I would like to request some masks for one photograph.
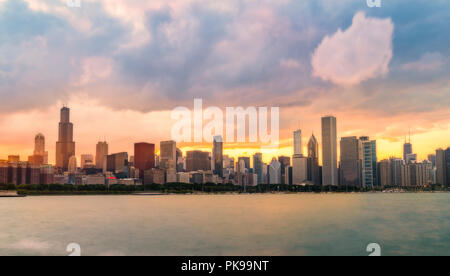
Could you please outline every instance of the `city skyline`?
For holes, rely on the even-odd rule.
[[[78,152],[75,154],[76,160],[82,160],[87,156],[92,156],[95,167],[100,168],[99,162],[106,162],[106,156],[112,152],[127,153],[129,157],[133,156],[137,144],[147,144],[153,146],[155,155],[161,158],[160,162],[165,163],[164,159],[167,158],[174,160],[175,156],[176,150],[180,149],[185,157],[188,151],[195,151],[210,152],[212,160],[214,155],[214,145],[218,142],[220,142],[220,153],[236,160],[244,157],[252,158],[256,154],[262,153],[262,162],[270,164],[273,158],[283,157],[302,156],[304,152],[310,153],[317,154],[319,163],[322,167],[323,153],[322,149],[323,147],[322,140],[315,137],[313,132],[307,143],[303,136],[304,133],[302,129],[297,129],[291,133],[293,139],[287,139],[287,145],[278,149],[271,148],[265,153],[265,149],[260,147],[254,147],[250,152],[248,148],[244,148],[245,152],[238,152],[233,154],[233,148],[227,148],[227,143],[221,141],[222,136],[213,136],[213,143],[201,142],[203,143],[190,143],[195,146],[181,146],[188,143],[179,143],[167,139],[156,142],[150,141],[141,142],[135,141],[129,141],[134,148],[131,150],[126,150],[110,151],[110,142],[106,140],[102,140],[95,142],[93,151]],[[401,154],[394,154],[380,155],[378,143],[378,139],[369,139],[369,137],[363,135],[359,136],[362,142],[362,149],[366,139],[370,144],[376,157],[380,160],[398,158],[406,160],[411,156],[415,161],[428,160],[430,155],[435,154],[437,149],[446,149],[448,144],[437,147],[433,150],[430,149],[428,154],[423,159],[416,153],[415,148],[411,140],[411,131],[410,129],[407,137],[402,145]],[[335,121],[331,121],[331,129],[327,131],[327,135],[331,131],[335,138],[330,137],[335,145],[331,150],[336,152],[329,158],[336,160],[331,166],[339,167],[339,165],[342,161],[342,142],[357,136],[339,136],[338,119],[330,115],[321,117],[322,121],[321,130],[330,128],[330,119]],[[74,124],[70,122],[71,110],[68,106],[63,106],[60,110],[60,119],[58,136],[60,136],[59,140],[67,140],[69,144],[75,144],[74,139]],[[52,152],[52,147],[45,146],[47,142],[45,134],[39,133],[34,136],[34,151],[26,155],[22,155],[14,153],[5,153],[3,159],[0,153],[0,160],[8,160],[8,157],[14,156],[14,158],[19,157],[22,162],[29,161],[31,157],[36,155],[36,148],[39,147],[38,155],[43,152],[47,155]],[[52,159],[45,156],[44,160],[48,160],[50,164],[67,169],[64,164],[68,164],[71,154],[67,154],[61,161],[60,166],[55,162],[51,162]],[[171,149],[167,154],[173,157],[161,157],[161,146],[166,145],[166,150]],[[302,143],[300,152],[296,154],[298,147],[298,143]],[[101,158],[97,160],[99,153],[104,155],[105,161]],[[58,146],[61,142],[57,141],[55,150],[55,154],[58,150]],[[315,153],[316,149],[309,149],[310,143],[319,151]],[[337,183],[337,172],[332,183]],[[228,144],[235,145],[240,143],[230,143]],[[161,166],[165,168],[166,164]],[[62,162],[65,157],[66,161]]]
[[[75,151],[74,131],[76,127],[71,121],[70,108],[65,105],[60,110],[60,119],[58,125],[58,141],[55,145],[56,151],[56,164],[52,165],[44,162],[48,153],[45,146],[45,136],[39,132],[35,137],[35,149],[26,162],[22,162],[19,155],[9,155],[7,160],[0,160],[0,184],[26,185],[51,184],[91,185],[159,185],[180,183],[199,184],[209,183],[241,186],[245,192],[248,187],[255,187],[263,184],[297,186],[345,187],[369,189],[382,188],[398,185],[405,187],[428,187],[436,184],[446,186],[450,186],[450,147],[436,149],[434,154],[427,155],[427,160],[419,160],[414,152],[410,139],[403,144],[403,159],[393,156],[386,159],[379,159],[377,153],[377,141],[367,136],[349,136],[340,138],[339,157],[338,153],[337,118],[328,114],[321,118],[322,154],[323,165],[319,166],[319,143],[313,133],[307,143],[307,155],[303,155],[302,130],[298,129],[292,132],[293,140],[291,147],[293,154],[289,156],[280,155],[276,148],[270,148],[273,152],[270,162],[264,163],[264,153],[259,152],[249,156],[241,156],[235,157],[224,154],[224,141],[222,135],[214,134],[208,150],[189,150],[184,157],[175,140],[160,141],[160,153],[156,152],[156,143],[135,142],[133,153],[123,152],[110,153],[108,141],[99,141],[96,145],[96,155],[82,153],[79,167]]]
[[[280,139],[280,147],[277,149],[267,149],[261,148],[259,143],[251,143],[247,142],[241,143],[223,143],[223,154],[232,157],[236,159],[241,156],[251,157],[256,153],[263,153],[263,161],[269,164],[273,157],[286,156],[293,156],[295,151],[294,144],[294,138]],[[414,143],[414,136],[409,128],[409,133],[404,136],[405,141],[392,142],[385,144],[380,139],[372,138],[377,141],[377,155],[379,160],[392,158],[390,157],[404,158],[404,147],[412,146],[413,153],[417,155],[417,160],[426,160],[429,154],[435,154],[435,150],[441,148],[447,148],[448,144],[443,143],[433,148],[427,148],[421,151],[416,148],[423,148],[427,144],[416,146]],[[77,150],[75,155],[77,160],[81,160],[82,155],[89,154],[96,156],[96,143],[106,142],[108,147],[113,148],[108,152],[128,152],[132,156],[134,144],[142,141],[155,144],[155,154],[160,154],[160,142],[170,140],[170,135],[160,141],[154,141],[150,138],[144,138],[140,140],[130,141],[128,147],[114,146],[115,139],[110,140],[105,137],[101,138],[97,141],[90,138],[84,140],[85,150],[78,150],[79,145],[78,140],[83,140],[78,138],[74,129],[73,140],[77,141]],[[197,143],[182,143],[177,143],[178,147],[185,155],[187,151],[198,150],[212,152],[212,144],[207,142]],[[0,152],[0,160],[7,160],[9,155],[19,155],[22,161],[27,161],[28,156],[34,155],[35,140],[31,139],[30,144],[31,151],[27,148],[19,151],[5,152]],[[48,163],[56,165],[55,159],[56,149],[50,145],[53,144],[43,130],[35,135],[29,135],[32,138],[42,134],[45,138],[46,147],[45,149],[48,156]],[[302,128],[295,131],[300,131],[302,147],[303,153],[308,151],[308,145],[306,141],[309,139],[308,133]],[[340,147],[339,142],[341,138],[353,135],[340,135],[339,126],[340,121],[338,117],[337,124],[337,160],[340,160]],[[319,162],[322,166],[322,139],[317,138],[319,151]],[[393,149],[393,145],[400,145],[393,151],[383,150],[386,145]],[[84,124],[89,124],[89,120],[81,123]],[[356,135],[359,136],[367,136],[362,133]],[[83,126],[77,124],[76,128]],[[320,128],[320,116],[318,119]],[[321,134],[320,130],[317,133]],[[321,138],[321,135],[317,136]]]

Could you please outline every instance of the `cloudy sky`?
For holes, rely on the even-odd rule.
[[[450,126],[450,2],[446,0],[383,0],[382,8],[369,8],[364,0],[309,0],[230,0],[218,1],[196,0],[81,0],[81,7],[67,7],[67,0],[0,0],[0,160],[10,154],[20,154],[24,160],[32,152],[34,135],[41,131],[46,137],[51,162],[54,158],[59,108],[65,103],[71,108],[78,154],[94,153],[97,140],[107,138],[112,152],[128,151],[132,154],[133,143],[140,141],[155,142],[169,140],[172,126],[171,111],[178,106],[193,107],[193,98],[201,98],[206,106],[280,106],[281,154],[291,154],[291,131],[302,128],[305,142],[313,132],[320,140],[320,117],[329,113],[338,117],[338,136],[368,136],[377,140],[379,159],[392,155],[401,156],[402,143],[410,127],[414,149],[422,159],[437,148],[449,146]],[[226,154],[250,154],[259,150],[259,144],[226,144]],[[184,149],[209,146],[184,144]]]

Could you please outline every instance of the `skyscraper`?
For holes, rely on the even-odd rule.
[[[166,169],[170,168],[169,167],[169,163],[173,162],[173,164],[176,164],[177,157],[177,153],[176,142],[174,141],[163,141],[161,142],[160,143],[160,167]]]
[[[337,137],[336,118],[332,116],[327,116],[322,118],[322,158],[323,162],[322,175],[322,182],[324,186],[330,186],[328,185],[338,186],[337,156]]]
[[[391,171],[391,184],[394,186],[405,186],[406,180],[406,167],[403,159],[399,158],[392,158],[390,159]]]
[[[8,181],[9,175],[10,177],[9,170],[10,164],[5,160],[0,160],[0,184],[6,184],[10,183]]]
[[[406,163],[407,157],[407,156],[413,152],[412,149],[412,144],[408,142],[403,145],[403,161],[404,159]]]
[[[213,153],[214,171],[215,174],[219,175],[219,177],[223,177],[223,140],[222,136],[216,136],[214,137],[213,146]]]
[[[390,160],[383,160],[378,163],[378,176],[379,186],[383,187],[390,186],[392,185],[392,181],[391,168]]]
[[[320,185],[321,179],[320,181],[319,164],[318,162],[319,158],[319,154],[318,143],[316,138],[313,133],[309,140],[308,145],[308,176],[307,180],[311,182],[312,184],[316,185]]]
[[[45,136],[42,134],[40,133],[35,136],[35,145],[33,155],[36,156],[41,156],[44,164],[47,164],[48,162],[48,153],[49,152],[45,151]]]
[[[33,155],[28,157],[28,163],[33,164],[31,165],[39,166],[44,165],[44,157],[39,155]]]
[[[243,159],[238,159],[237,165],[236,167],[236,171],[237,173],[244,174],[248,172],[248,168],[247,170],[245,162]]]
[[[97,169],[101,169],[105,171],[106,171],[107,157],[109,153],[108,144],[105,140],[104,142],[98,142],[96,146],[96,151],[95,164]]]
[[[436,152],[436,184],[443,185],[447,184],[446,183],[446,168],[445,151],[442,149],[437,149]]]
[[[118,153],[112,154],[107,156],[107,169],[109,172],[113,172],[118,178],[128,178],[129,176],[128,155],[128,153],[124,152],[120,152],[122,153]]]
[[[344,186],[351,186],[362,187],[362,181],[361,177],[362,175],[361,171],[362,167],[362,144],[360,140],[356,137],[342,137],[340,143],[340,184]]]
[[[69,161],[70,158],[75,155],[75,143],[73,140],[73,125],[70,121],[70,109],[66,107],[62,107],[60,114],[60,119],[58,136],[58,140],[56,143],[56,167],[61,168],[65,171],[68,171]]]
[[[145,171],[150,169],[155,168],[155,146],[154,144],[146,143],[136,143],[134,146],[134,167],[138,169],[139,169],[140,178],[143,179],[144,177],[144,173]]]
[[[45,150],[45,138],[43,134],[40,133],[35,136],[35,141],[34,154],[36,155],[40,154],[44,154]]]
[[[176,168],[178,172],[185,172],[186,168],[186,160],[183,156],[183,155],[182,151],[178,148],[177,147],[176,154]]]
[[[200,170],[207,171],[211,169],[211,165],[209,159],[209,154],[208,152],[196,151],[188,151],[186,154],[186,171],[189,172],[196,171]]]
[[[257,153],[253,155],[253,171],[257,176],[257,180],[258,184],[262,184],[263,182],[263,168],[262,153]]]
[[[286,181],[286,170],[289,166],[290,167],[291,162],[291,158],[286,156],[281,156],[277,158],[281,165],[281,178],[282,184],[286,184],[285,179]]]
[[[243,161],[245,165],[245,169],[250,170],[250,157],[238,157],[238,164],[242,161]]]
[[[319,157],[318,141],[317,140],[313,133],[309,139],[308,146],[308,157],[318,159]]]
[[[362,169],[363,175],[363,187],[371,188],[378,185],[377,174],[377,157],[376,140],[370,140],[369,137],[364,136],[360,137],[361,143],[362,141],[363,155]]]
[[[270,162],[269,171],[269,184],[281,184],[281,163],[274,158],[273,157],[271,164]]]
[[[302,155],[303,153],[302,146],[301,131],[300,129],[295,131],[294,132],[294,155]]]
[[[408,155],[411,155],[413,152],[413,150],[411,142],[410,133],[409,135],[409,139],[410,140],[406,141],[406,136],[405,138],[405,142],[403,146],[403,159],[406,163],[410,163],[408,161]]]
[[[87,167],[88,166],[92,167],[93,161],[94,163],[94,158],[92,154],[85,154],[81,155],[81,162],[80,167],[83,169]]]
[[[436,165],[436,155],[432,154],[430,154],[427,156],[428,162],[429,160],[432,164],[433,169]]]
[[[427,174],[428,161],[424,161],[427,162],[427,163],[412,162],[406,165],[407,169],[406,170],[406,177],[407,181],[406,182],[406,186],[424,186],[428,184],[428,178]]]
[[[446,187],[450,187],[450,147],[445,150],[445,154],[446,170]]]
[[[305,184],[307,180],[308,175],[307,168],[308,161],[307,157],[302,156],[304,155],[298,154],[300,155],[294,155],[292,159],[292,183],[295,185]]]
[[[417,158],[417,154],[411,153],[412,154],[407,154],[406,156],[405,163],[412,163],[418,161]]]

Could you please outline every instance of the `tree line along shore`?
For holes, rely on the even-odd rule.
[[[11,191],[17,191],[18,194],[23,195],[85,195],[130,194],[146,192],[156,192],[166,194],[212,193],[272,193],[276,192],[293,193],[327,193],[332,192],[336,193],[367,192],[445,192],[450,190],[448,188],[438,185],[433,185],[422,187],[417,186],[397,187],[393,186],[389,187],[381,187],[367,188],[348,186],[325,186],[309,185],[303,186],[262,184],[257,186],[236,186],[231,184],[225,185],[217,185],[212,183],[200,184],[172,183],[168,183],[163,185],[158,184],[129,186],[125,185],[74,185],[68,184],[62,185],[58,184],[48,185],[0,185],[0,191],[6,192]]]

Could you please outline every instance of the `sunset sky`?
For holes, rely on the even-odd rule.
[[[331,114],[338,119],[338,138],[345,136],[369,136],[377,141],[379,159],[402,155],[402,144],[410,128],[414,152],[424,159],[437,148],[450,146],[450,0],[384,0],[382,8],[369,8],[364,0],[239,0],[212,1],[200,0],[82,0],[80,9],[67,7],[66,0],[0,0],[0,159],[6,159],[9,154],[20,154],[23,161],[32,154],[35,134],[45,134],[50,163],[54,161],[60,108],[64,104],[71,108],[77,155],[95,152],[95,143],[106,138],[110,146],[110,153],[124,151],[132,155],[134,142],[152,142],[158,145],[161,140],[171,140],[171,111],[178,106],[193,107],[194,98],[202,98],[205,107],[270,106],[280,107],[280,150],[263,150],[266,162],[274,155],[292,155],[292,131],[302,128],[304,147],[312,133],[321,141],[320,117]],[[225,155],[250,155],[261,150],[258,143],[225,144]],[[184,149],[199,148],[210,150],[211,146],[204,143],[178,145]]]

